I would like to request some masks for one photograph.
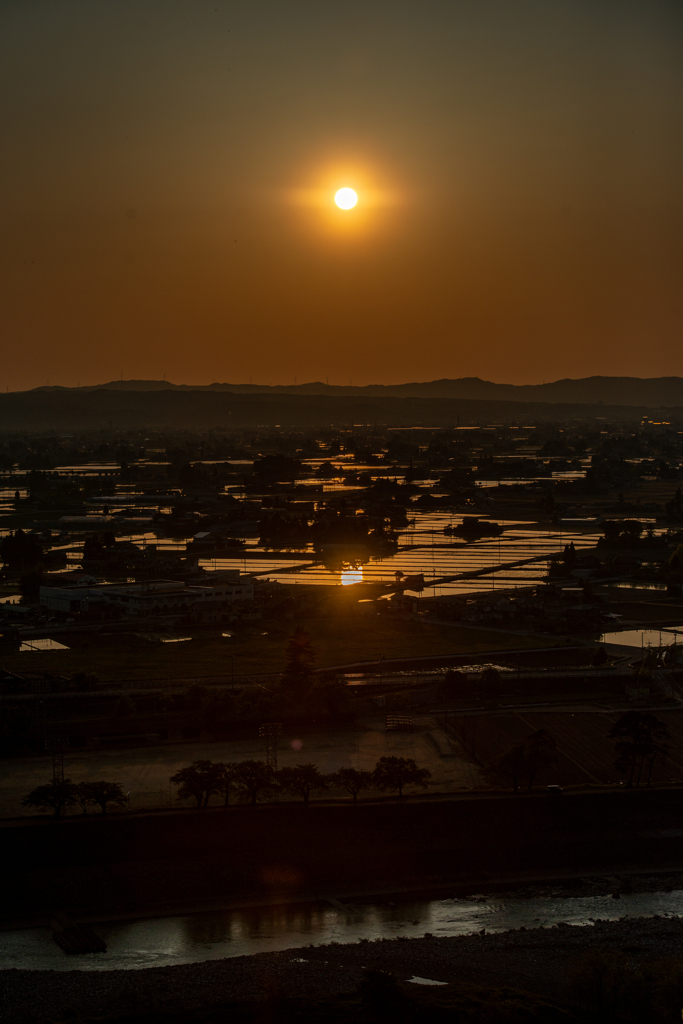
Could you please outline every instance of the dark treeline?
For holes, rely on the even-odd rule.
[[[661,409],[642,405],[630,406],[571,403],[527,402],[405,397],[370,398],[309,395],[252,395],[212,392],[116,392],[102,389],[90,392],[25,392],[0,395],[0,429],[86,429],[114,427],[118,429],[172,426],[195,428],[256,426],[260,424],[308,427],[378,422],[393,426],[402,426],[409,423],[429,426],[452,425],[459,419],[464,423],[552,421],[581,419],[590,420],[605,416],[622,421],[639,422],[644,416],[661,414]],[[683,408],[666,409],[668,417],[679,420],[683,417]]]
[[[372,789],[395,793],[401,798],[406,786],[426,787],[431,776],[430,771],[417,765],[413,759],[387,755],[378,760],[373,771],[344,767],[332,773],[323,774],[312,762],[277,769],[266,761],[252,759],[226,763],[200,759],[174,773],[168,780],[177,787],[177,800],[195,799],[197,808],[207,808],[212,797],[220,796],[226,809],[232,795],[255,806],[259,799],[274,799],[280,792],[299,797],[307,804],[313,794],[335,789],[346,791],[355,803],[363,790]],[[105,781],[75,783],[68,779],[55,779],[35,788],[23,798],[22,805],[42,812],[50,810],[58,818],[77,804],[85,815],[90,805],[97,805],[105,815],[109,806],[127,807],[127,798],[120,783]]]

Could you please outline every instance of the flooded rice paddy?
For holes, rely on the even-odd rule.
[[[500,588],[510,589],[539,582],[548,572],[545,558],[562,552],[565,545],[572,542],[578,550],[595,546],[595,535],[563,531],[555,527],[549,530],[525,522],[498,520],[506,529],[500,537],[467,542],[443,534],[445,526],[458,526],[464,518],[445,512],[417,513],[412,514],[413,523],[400,531],[398,550],[393,554],[359,563],[331,567],[323,564],[287,564],[280,561],[271,567],[261,559],[249,558],[249,548],[239,559],[203,559],[199,563],[209,569],[241,568],[242,572],[257,572],[279,582],[315,584],[394,583],[396,571],[408,576],[423,574],[427,592],[431,596],[450,593],[464,593]],[[481,571],[494,566],[503,566],[496,572],[480,578],[447,581],[442,578]],[[540,560],[522,566],[506,567],[507,563],[536,558]]]
[[[265,550],[253,536],[242,535],[243,549],[238,556],[219,558],[199,558],[199,566],[212,570],[236,570],[285,584],[346,585],[363,582],[388,584],[395,581],[397,571],[407,576],[425,575],[425,593],[434,596],[441,594],[478,592],[488,589],[510,589],[538,583],[547,573],[546,558],[561,553],[565,545],[573,542],[577,550],[594,547],[596,539],[594,534],[563,530],[557,527],[543,528],[530,522],[497,520],[506,529],[501,536],[468,542],[444,534],[444,527],[460,525],[464,516],[445,512],[411,512],[411,523],[400,530],[398,548],[395,553],[356,562],[327,565],[318,560],[311,547],[297,552]],[[118,540],[128,541],[142,548],[154,547],[158,553],[184,554],[193,537],[172,538],[158,537],[152,530],[119,535]],[[82,541],[66,545],[68,567],[75,568],[80,564]],[[498,566],[502,568],[480,578],[448,580],[442,578],[490,569]],[[524,565],[511,567],[507,563],[533,560]]]
[[[600,638],[600,642],[605,643],[619,644],[631,647],[640,648],[670,646],[683,643],[683,624],[660,629],[642,629],[626,630],[604,633]]]

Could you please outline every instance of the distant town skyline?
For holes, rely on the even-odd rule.
[[[207,0],[99,0],[29,1],[0,9],[3,112],[1,309],[2,391],[137,378],[184,382],[387,384],[473,376],[502,383],[533,384],[594,375],[683,376],[681,287],[683,222],[680,183],[683,177],[683,10],[674,0],[478,2],[351,0],[343,11],[308,0],[212,3]],[[347,208],[334,201],[342,189],[353,190],[358,202]]]

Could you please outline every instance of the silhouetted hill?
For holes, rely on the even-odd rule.
[[[473,377],[391,385],[343,386],[314,382],[297,385],[276,385],[216,383],[208,385],[177,385],[168,381],[120,380],[98,385],[75,388],[64,388],[57,386],[43,386],[33,390],[46,393],[86,393],[94,391],[145,392],[170,391],[228,392],[236,394],[295,395],[357,397],[437,398],[459,400],[565,403],[648,406],[653,407],[683,406],[683,377],[642,378],[593,376],[579,379],[564,379],[545,384],[529,385],[498,384]]]
[[[201,390],[167,390],[147,391],[102,389],[92,391],[67,389],[0,394],[0,430],[30,430],[131,429],[165,427],[192,428],[305,427],[369,425],[404,426],[449,426],[508,422],[525,423],[574,420],[593,421],[600,417],[621,422],[637,422],[645,415],[679,421],[683,418],[683,405],[667,410],[650,406],[467,400],[444,398],[349,396],[278,394],[246,394]]]

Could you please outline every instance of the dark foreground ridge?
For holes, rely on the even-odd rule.
[[[256,427],[285,428],[350,427],[355,424],[382,424],[390,427],[421,426],[434,427],[490,423],[551,422],[571,420],[593,421],[597,418],[639,423],[644,416],[676,422],[683,419],[683,398],[676,404],[614,404],[456,399],[448,397],[388,397],[291,394],[282,393],[250,394],[215,391],[175,390],[129,391],[100,389],[52,390],[0,394],[0,430],[91,429],[153,429],[166,427],[239,429]]]
[[[81,1022],[108,1020],[128,1024],[285,1024],[291,1021],[420,1022],[491,1024],[531,1021],[554,1022],[628,1020],[655,1022],[680,1020],[680,969],[677,965],[683,942],[683,922],[677,919],[655,918],[596,923],[586,927],[567,926],[465,937],[383,940],[345,945],[334,944],[180,966],[133,971],[39,972],[16,970],[3,972],[0,1020],[28,1024],[62,1020]],[[414,977],[447,983],[447,987],[423,990],[409,981]]]

